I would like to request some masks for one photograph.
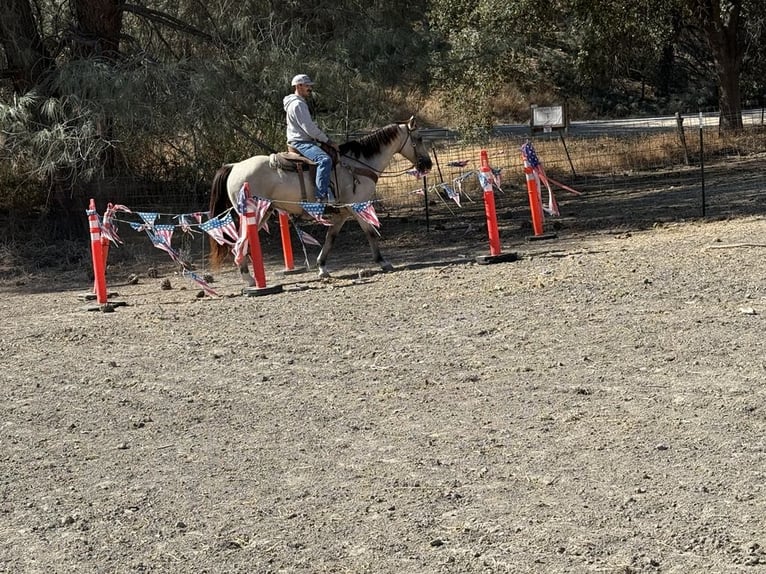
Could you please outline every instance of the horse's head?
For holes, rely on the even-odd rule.
[[[414,115],[405,123],[400,125],[406,132],[406,138],[403,143],[399,153],[411,161],[418,171],[422,173],[427,173],[431,169],[433,164],[425,144],[416,124]]]

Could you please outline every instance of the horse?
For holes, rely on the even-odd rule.
[[[320,278],[329,278],[326,262],[335,240],[346,221],[355,215],[351,205],[374,200],[378,179],[388,166],[396,153],[404,156],[420,173],[427,173],[432,167],[432,162],[413,117],[406,122],[389,124],[355,140],[348,141],[339,145],[339,154],[331,180],[335,191],[336,201],[334,213],[327,213],[324,218],[331,222],[316,262]],[[315,184],[307,168],[302,175],[304,182],[301,186],[300,173],[273,167],[272,156],[257,155],[239,162],[223,165],[214,176],[209,205],[209,216],[213,217],[228,209],[228,204],[238,210],[238,194],[246,181],[253,196],[271,200],[271,209],[277,208],[296,216],[305,216],[301,202],[313,201]],[[357,221],[367,237],[374,261],[385,272],[393,271],[393,267],[382,255],[379,246],[377,229],[370,223],[357,216]],[[211,240],[211,258],[214,265],[220,265],[229,248]],[[243,280],[250,286],[254,286],[254,279],[248,272],[247,261],[243,260],[239,268]]]

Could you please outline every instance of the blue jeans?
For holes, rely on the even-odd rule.
[[[316,198],[319,200],[324,200],[328,198],[329,192],[329,186],[332,168],[332,158],[317,145],[311,142],[289,142],[291,146],[298,150],[303,156],[317,163],[316,182]]]

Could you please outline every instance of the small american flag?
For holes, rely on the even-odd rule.
[[[266,223],[265,218],[272,203],[269,199],[258,197],[253,198],[248,198],[247,203],[245,208],[247,212],[254,212],[256,217],[256,222],[259,228]]]
[[[296,227],[298,237],[302,244],[306,244],[313,245],[321,247],[321,243],[310,234]]]
[[[223,220],[218,216],[200,224],[200,228],[211,236],[220,245],[228,245],[233,246],[238,236],[231,214],[227,213]],[[228,239],[226,235],[233,238],[235,241]]]
[[[159,214],[155,212],[139,212],[137,213],[146,224],[146,226],[153,227],[155,222],[159,216]]]
[[[175,262],[181,263],[180,256],[176,250],[172,248],[171,243],[172,237],[174,230],[174,226],[164,224],[154,226],[154,232],[147,230],[147,232],[154,246],[167,252]]]
[[[380,223],[371,200],[366,202],[354,203],[351,207],[356,214],[364,221],[376,227],[380,227]]]
[[[480,184],[482,188],[485,192],[491,192],[493,188],[492,189],[492,184],[491,175],[483,172],[478,172],[478,177]]]
[[[521,146],[521,152],[523,160],[529,163],[530,167],[535,168],[539,168],[541,164],[533,145],[530,141],[528,141]]]
[[[445,183],[441,185],[446,192],[448,198],[452,199],[459,207],[461,206],[460,193],[448,184]]]
[[[332,222],[324,218],[325,204],[317,202],[301,202],[300,204],[303,209],[312,217],[317,221],[322,224],[327,226],[331,226],[334,224]]]
[[[238,193],[237,200],[237,210],[239,214],[244,214],[247,208],[247,202],[249,198],[250,200],[249,185],[247,181],[242,184],[242,185]]]

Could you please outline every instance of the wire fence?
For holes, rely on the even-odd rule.
[[[430,142],[434,167],[424,180],[411,171],[407,161],[397,156],[379,182],[376,209],[382,217],[412,217],[459,218],[482,198],[478,177],[481,148],[487,150],[491,166],[498,174],[501,182],[496,201],[499,209],[522,207],[526,200],[526,189],[520,148],[529,138],[550,177],[583,193],[578,198],[558,189],[556,198],[563,197],[566,211],[586,225],[585,218],[602,216],[578,207],[597,199],[603,209],[636,209],[624,202],[629,192],[639,197],[653,197],[653,202],[641,202],[642,217],[646,219],[686,218],[701,215],[725,215],[761,212],[760,193],[766,186],[766,128],[763,109],[743,112],[744,129],[735,135],[719,133],[716,113],[710,113],[664,118],[582,122],[574,122],[564,131],[530,133],[529,126],[499,126],[492,138],[481,144],[468,144],[448,130],[423,130]],[[144,181],[128,178],[97,181],[84,190],[85,197],[96,197],[97,204],[120,203],[137,210],[154,210],[166,213],[185,213],[207,210],[210,183],[202,178],[190,182],[187,172],[186,177],[164,181]],[[689,206],[668,211],[664,206],[675,200]],[[704,208],[697,196],[705,186],[708,190]]]
[[[526,187],[520,148],[528,140],[532,141],[549,177],[583,193],[576,198],[561,189],[554,189],[557,198],[564,196],[568,213],[575,217],[603,219],[608,212],[613,220],[655,221],[705,216],[726,216],[764,213],[766,206],[761,198],[766,186],[766,129],[763,110],[751,110],[743,113],[744,130],[736,134],[719,133],[716,113],[653,119],[579,123],[564,131],[530,133],[528,128],[513,126],[498,129],[498,134],[482,145],[466,145],[445,132],[437,134],[432,143],[432,157],[435,161],[434,169],[424,181],[408,174],[381,180],[378,186],[383,211],[392,215],[424,214],[428,210],[430,217],[460,216],[462,209],[481,197],[478,175],[481,148],[487,150],[492,168],[500,174],[502,184],[495,199],[498,207],[516,208],[526,202]],[[449,189],[460,192],[460,205],[450,198]],[[390,171],[400,171],[406,167],[403,162],[394,162]],[[584,226],[597,223],[584,220],[578,223]]]

